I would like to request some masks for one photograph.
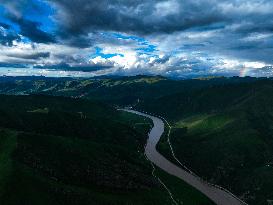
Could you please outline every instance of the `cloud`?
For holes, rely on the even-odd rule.
[[[10,46],[8,47],[12,46],[14,41],[20,41],[21,39],[22,38],[18,35],[10,33],[4,34],[1,32],[1,26],[0,29],[0,43],[1,45]]]
[[[43,69],[55,70],[72,71],[90,72],[98,71],[103,70],[105,70],[111,68],[111,66],[103,65],[97,64],[99,65],[93,64],[80,64],[72,66],[66,63],[63,62],[58,64],[38,65],[34,66],[34,68]]]
[[[43,58],[49,58],[50,56],[50,52],[40,52],[31,54],[21,53],[13,53],[7,54],[8,57],[19,58],[24,59],[28,59],[37,60]]]
[[[198,1],[195,3],[192,1],[185,1],[171,0],[167,1],[159,0],[144,1],[138,0],[133,1],[129,0],[114,0],[110,1],[106,0],[97,1],[81,0],[49,0],[57,9],[56,19],[62,27],[61,31],[68,35],[76,35],[88,33],[95,30],[126,32],[133,33],[145,34],[161,32],[168,33],[179,31],[198,26],[209,25],[223,20],[222,16],[218,15],[217,8],[209,1]]]
[[[262,77],[273,77],[273,67],[271,66],[264,66],[264,67],[256,69],[246,69],[244,74],[243,72],[243,76],[249,75],[247,76]]]
[[[11,27],[9,25],[4,23],[0,22],[0,27],[2,27],[2,29],[9,29]]]
[[[22,64],[42,70],[71,71],[79,71],[103,73],[108,72],[125,75],[140,74],[159,74],[171,76],[224,75],[240,75],[242,68],[246,67],[249,74],[254,75],[270,75],[273,62],[272,56],[273,50],[273,2],[269,0],[198,0],[194,1],[188,0],[181,1],[177,0],[151,0],[147,1],[139,0],[102,0],[98,1],[80,0],[0,0],[0,62],[14,64]]]
[[[42,43],[52,43],[56,42],[54,35],[48,33],[40,29],[41,23],[34,21],[29,20],[22,18],[18,18],[14,16],[10,16],[10,20],[19,25],[20,29],[20,34],[28,38],[33,42]]]
[[[0,62],[0,67],[5,68],[27,68],[27,65],[22,64],[18,64],[14,63],[16,64],[12,63]]]
[[[30,39],[32,42],[43,43],[52,43],[56,42],[55,36],[52,34],[46,32],[41,29],[42,24],[43,23],[36,20],[31,20],[25,17],[24,13],[26,12],[34,12],[36,8],[37,9],[40,9],[40,13],[42,9],[39,5],[38,7],[38,1],[34,1],[20,0],[17,1],[13,0],[0,0],[0,1],[4,6],[4,10],[3,15],[7,20],[8,22],[13,24],[19,27],[20,31],[19,34]],[[8,28],[12,27],[7,23],[1,23],[3,26],[4,24],[6,28]],[[34,10],[28,11],[28,10],[28,8],[32,8]]]
[[[9,46],[9,47],[13,45],[13,41],[20,41],[21,39],[21,37],[16,33],[10,31],[10,26],[4,23],[0,23],[0,44],[2,45]]]

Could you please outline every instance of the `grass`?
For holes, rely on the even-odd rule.
[[[16,147],[16,132],[12,132],[8,130],[5,130],[1,129],[0,132],[0,198],[1,196],[5,190],[6,185],[8,181],[7,181],[9,177],[11,174],[13,164],[11,159],[11,155],[14,150]]]
[[[270,172],[264,170],[270,170],[271,166],[269,162],[272,162],[272,149],[264,135],[256,129],[250,126],[248,116],[242,113],[232,111],[228,113],[210,114],[192,116],[177,122],[172,130],[170,138],[177,158],[198,175],[211,182],[222,186],[226,188],[240,196],[250,204],[264,204],[265,201],[272,198],[272,188],[273,181]],[[159,148],[162,153],[169,158],[171,157],[167,149],[166,142],[162,141]],[[259,167],[265,167],[262,169],[256,169]]]
[[[21,133],[17,138],[13,138],[14,133],[8,130],[5,136],[12,141],[1,140],[1,145],[5,145],[6,149],[1,150],[5,153],[4,159],[1,155],[1,176],[8,180],[8,184],[2,187],[1,193],[5,193],[1,197],[1,204],[8,205],[16,205],[20,203],[21,205],[30,204],[87,204],[127,204],[171,204],[169,197],[163,188],[153,187],[144,190],[138,189],[132,192],[121,189],[114,190],[110,188],[102,187],[98,187],[92,183],[85,185],[72,178],[67,181],[60,178],[55,175],[51,177],[37,169],[33,169],[32,165],[36,164],[41,170],[41,166],[54,170],[56,165],[55,157],[61,163],[67,163],[65,167],[67,170],[72,165],[74,160],[81,161],[83,157],[86,160],[90,160],[90,157],[95,157],[99,155],[103,159],[107,159],[107,152],[103,147],[91,143],[85,140],[75,140],[54,136],[42,136],[31,134],[25,134]],[[27,149],[31,145],[31,153],[38,157],[41,163],[32,161],[32,164],[24,163],[24,158],[29,155],[19,150],[22,148]],[[12,157],[12,148],[18,143],[18,148],[15,152],[15,158]],[[67,149],[75,155],[76,159],[72,158],[65,150]],[[3,169],[4,165],[9,164],[8,169]],[[82,152],[77,154],[74,150],[78,149]],[[105,163],[109,165],[110,161]],[[51,163],[55,164],[53,168]],[[11,167],[11,163],[15,165]],[[61,173],[65,173],[64,169]],[[10,175],[8,178],[6,174]],[[68,162],[64,161],[69,160]]]
[[[256,205],[267,204],[266,199],[272,199],[272,178],[270,174],[270,169],[267,165],[272,164],[273,146],[273,113],[272,109],[273,99],[273,86],[272,79],[240,78],[225,78],[202,80],[176,80],[164,79],[158,81],[152,77],[147,81],[145,76],[94,80],[89,78],[87,83],[77,79],[41,79],[46,83],[36,84],[37,78],[27,80],[15,81],[20,79],[1,78],[0,87],[0,92],[10,94],[17,93],[38,93],[48,89],[47,94],[53,95],[76,96],[84,93],[86,98],[98,100],[114,105],[124,106],[135,105],[138,109],[164,116],[176,126],[172,129],[171,139],[177,158],[204,178],[227,188],[239,196],[243,197],[250,204]],[[65,120],[56,126],[47,127],[47,130],[58,130],[58,133],[50,133],[56,135],[67,130],[66,137],[85,136],[91,137],[90,132],[94,135],[92,139],[98,143],[105,143],[116,146],[111,153],[115,153],[117,143],[123,142],[125,149],[132,150],[139,150],[145,143],[145,137],[141,129],[148,130],[150,126],[145,122],[131,121],[128,115],[128,123],[124,124],[122,119],[112,110],[96,104],[76,104],[67,106],[67,98],[49,106],[41,99],[36,106],[28,105],[28,110],[42,109],[47,106],[50,110],[47,116],[52,117],[52,123],[57,116],[59,121]],[[83,112],[94,127],[100,128],[102,134],[98,135],[98,131],[86,129],[84,133],[74,130],[59,129],[63,127],[68,127],[82,123],[78,119],[74,121],[76,112]],[[6,110],[12,111],[14,107],[25,102],[23,98],[13,105],[7,102],[2,108],[0,115],[3,119],[2,124],[11,116],[6,114]],[[74,114],[68,119],[62,115],[51,114],[52,108],[71,110]],[[159,149],[166,156],[171,158],[170,152],[164,136],[160,142]],[[25,118],[15,123],[34,121],[40,117],[40,113],[29,113],[29,121]],[[118,123],[107,123],[108,129],[103,130],[99,122],[107,119]],[[117,132],[116,127],[126,131],[128,127],[139,133],[125,132]],[[37,124],[42,124],[46,121],[37,120]],[[0,97],[0,103],[6,100]],[[137,143],[138,147],[131,146]],[[110,130],[116,130],[113,134]],[[134,137],[127,139],[129,135]],[[94,108],[91,113],[90,107]],[[115,116],[114,119],[108,116]]]
[[[168,188],[170,190],[174,197],[176,202],[179,202],[179,204],[188,205],[210,205],[215,204],[211,201],[205,196],[197,190],[191,186],[187,184],[182,180],[165,172],[156,166],[155,169],[154,173],[157,178],[158,176]],[[152,123],[150,119],[141,117],[137,115],[130,113],[124,112],[124,115],[128,117],[132,120],[136,122],[135,120],[145,119],[151,127],[151,123]],[[168,130],[166,125],[165,131],[163,135],[165,137],[167,137]],[[135,123],[138,124],[144,124],[142,123]]]
[[[165,191],[152,176],[150,163],[145,160],[142,150],[151,123],[143,118],[134,117],[115,110],[105,105],[94,102],[66,98],[42,96],[0,96],[0,126],[5,128],[0,134],[0,197],[1,205],[56,204],[60,205],[115,204],[170,204],[169,197]],[[48,108],[48,114],[44,114],[44,107]],[[80,117],[79,112],[84,113],[84,118]],[[28,112],[30,110],[35,112]]]
[[[30,111],[27,112],[31,113],[37,113],[48,114],[49,113],[49,109],[47,108],[42,108],[44,109],[40,108],[38,109],[37,109]]]
[[[134,113],[125,112],[121,112],[120,117],[129,124],[135,129],[138,131],[144,133],[142,134],[147,134],[150,129],[151,129],[153,125],[152,120],[148,119],[150,118],[145,118],[138,115],[132,114]]]
[[[194,188],[184,182],[180,179],[174,176],[168,174],[159,168],[156,168],[155,175],[159,177],[172,193],[175,200],[178,204],[189,205],[213,205],[214,203],[209,199],[201,193]]]
[[[208,115],[202,115],[192,116],[182,120],[182,121],[177,122],[174,127],[177,128],[182,128],[187,127],[188,131],[194,134],[194,133],[203,132],[214,131],[218,129],[224,128],[227,124],[232,122],[233,120],[230,116],[222,114],[209,114],[211,115],[206,114]]]

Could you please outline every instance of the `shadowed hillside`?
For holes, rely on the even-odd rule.
[[[170,197],[164,188],[152,174],[152,167],[143,155],[147,134],[151,125],[150,121],[137,116],[121,112],[103,104],[86,100],[74,99],[59,97],[35,95],[27,96],[10,96],[0,95],[0,200],[2,205],[53,204],[76,204],[81,205],[88,204],[172,204]],[[212,204],[205,197],[186,184],[174,185],[189,194],[185,198],[186,205],[195,202],[199,204]],[[167,184],[172,182],[169,175],[163,174]]]
[[[3,93],[17,94],[42,93],[49,95],[60,95],[97,100],[116,106],[130,106],[137,109],[164,116],[172,124],[171,138],[177,158],[199,175],[210,182],[218,184],[230,190],[251,204],[265,204],[272,199],[273,188],[272,173],[273,135],[272,131],[273,119],[273,79],[253,78],[220,78],[185,80],[173,80],[161,77],[137,76],[133,77],[92,79],[63,79],[59,81],[55,79],[21,79],[13,78],[0,81],[0,87]],[[172,160],[169,147],[164,137],[158,149]],[[43,109],[31,108],[27,114],[43,113],[48,111],[43,104]],[[26,116],[23,121],[28,122]],[[81,126],[80,131],[85,129]],[[60,129],[58,125],[56,130]]]

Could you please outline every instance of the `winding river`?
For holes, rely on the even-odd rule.
[[[214,202],[215,204],[220,205],[239,205],[246,204],[232,194],[226,191],[215,186],[209,184],[197,177],[191,174],[180,167],[171,162],[163,156],[156,150],[156,146],[160,139],[164,131],[164,125],[163,121],[159,118],[140,112],[128,109],[121,109],[124,111],[132,113],[149,118],[153,121],[153,127],[148,135],[148,140],[145,149],[145,153],[148,159],[154,164],[166,172],[181,179],[201,192]]]

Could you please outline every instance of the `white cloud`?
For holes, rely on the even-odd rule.
[[[170,15],[175,15],[182,11],[180,9],[180,4],[175,0],[169,0],[167,1],[159,2],[156,4],[155,5],[155,10],[153,14],[153,15],[157,17],[160,16],[164,17]]]
[[[235,13],[239,15],[239,16],[243,15],[256,14],[260,14],[264,15],[267,14],[271,14],[273,9],[273,5],[271,1],[265,2],[267,1],[259,0],[250,0],[252,1],[246,0],[241,0],[239,1],[232,1],[220,2],[218,5],[218,6],[222,12],[222,13],[227,15],[233,13]]]

